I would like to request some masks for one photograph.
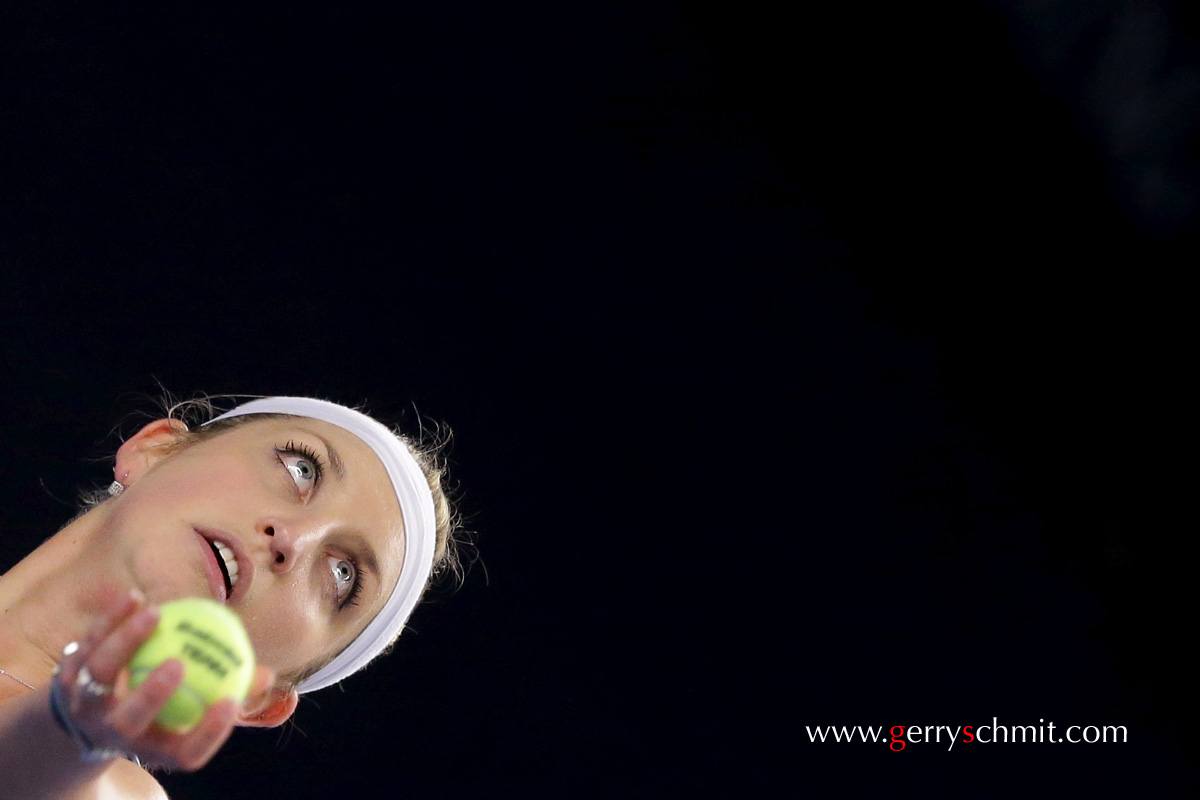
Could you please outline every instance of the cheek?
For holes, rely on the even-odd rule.
[[[242,615],[259,661],[281,672],[297,669],[320,655],[324,626],[319,619],[314,619],[314,613],[292,597],[263,603],[256,603],[252,609],[244,609]]]
[[[188,449],[168,457],[159,469],[150,469],[145,478],[171,485],[175,491],[186,491],[192,488],[199,490],[222,488],[227,490],[238,486],[259,485],[275,465],[272,452],[258,445],[236,445],[236,452],[217,452],[199,449]]]
[[[122,503],[112,505],[100,533],[109,553],[113,554],[134,585],[143,591],[151,601],[158,603],[204,592],[206,585],[203,577],[202,556],[192,528],[181,519],[177,508],[160,500],[165,495],[156,491],[127,496]]]
[[[182,563],[186,553],[166,553],[164,548],[153,548],[141,547],[133,555],[133,583],[146,594],[150,603],[159,604],[190,596],[204,596],[206,581],[201,570],[190,562]]]

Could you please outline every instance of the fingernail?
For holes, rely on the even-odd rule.
[[[161,615],[157,606],[148,606],[138,610],[136,618],[136,624],[150,628],[156,627]]]
[[[146,600],[146,595],[136,587],[134,587],[129,591],[129,596],[133,601],[139,605],[143,604]]]
[[[165,661],[154,670],[154,676],[156,680],[164,684],[171,684],[176,683],[182,680],[184,673],[184,664],[178,659],[173,658]]]

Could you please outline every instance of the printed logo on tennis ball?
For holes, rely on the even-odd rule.
[[[199,723],[209,705],[224,697],[231,697],[240,704],[247,696],[255,668],[255,656],[247,633],[237,614],[217,601],[201,598],[188,598],[166,603],[160,607],[160,620],[154,633],[137,651],[129,663],[131,688],[140,685],[154,668],[172,657],[181,660],[185,668],[182,682],[155,719],[162,727],[175,732],[186,732]]]

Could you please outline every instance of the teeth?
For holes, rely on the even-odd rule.
[[[223,560],[231,585],[236,585],[238,578],[239,567],[235,556],[232,550],[227,546],[219,542],[212,543]]]

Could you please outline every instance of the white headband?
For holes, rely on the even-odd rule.
[[[436,525],[432,495],[423,472],[406,446],[387,427],[362,413],[338,404],[316,399],[293,397],[272,397],[249,402],[218,416],[209,422],[250,414],[284,414],[317,419],[340,427],[353,434],[371,447],[383,464],[392,482],[402,513],[405,535],[404,559],[399,578],[385,606],[354,641],[328,664],[298,685],[297,692],[304,693],[323,688],[341,681],[365,666],[383,651],[399,632],[417,604],[430,577],[436,541]]]

